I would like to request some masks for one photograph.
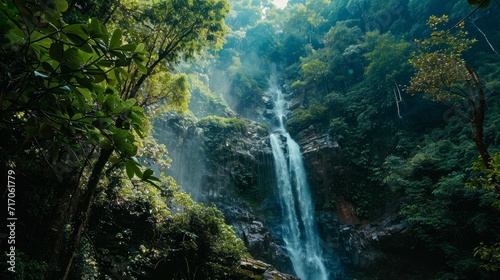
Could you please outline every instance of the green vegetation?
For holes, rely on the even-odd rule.
[[[15,178],[16,216],[21,223],[16,224],[16,274],[2,266],[2,275],[16,279],[105,279],[124,277],[128,279],[149,278],[170,273],[174,279],[200,279],[219,278],[234,271],[245,251],[242,241],[236,238],[233,230],[224,223],[220,210],[195,204],[188,196],[180,192],[173,179],[156,175],[140,163],[168,165],[165,148],[150,137],[151,126],[145,108],[152,112],[172,108],[185,112],[189,98],[187,76],[172,69],[182,59],[190,59],[207,47],[219,47],[225,31],[223,20],[228,11],[227,1],[160,1],[150,4],[140,1],[100,1],[98,9],[91,9],[95,2],[53,0],[41,4],[37,1],[2,1],[0,5],[2,88],[0,97],[1,171]],[[4,253],[1,262],[7,264]]]
[[[219,163],[227,161],[232,156],[233,152],[232,146],[237,137],[246,131],[246,125],[243,120],[234,118],[226,118],[215,116],[210,116],[200,119],[198,122],[198,126],[204,129],[204,146],[211,165],[217,166]]]
[[[306,129],[328,135],[339,144],[342,151],[339,158],[333,159],[339,166],[338,177],[327,192],[316,198],[316,211],[329,213],[340,196],[354,205],[354,213],[364,222],[376,221],[388,211],[388,205],[396,205],[396,212],[407,225],[399,243],[381,249],[398,256],[407,267],[383,263],[366,270],[353,272],[356,276],[370,275],[369,279],[494,279],[498,261],[498,209],[491,205],[495,203],[495,183],[485,180],[494,169],[492,159],[500,144],[498,121],[500,114],[497,97],[499,65],[498,47],[500,35],[491,28],[500,24],[497,4],[492,1],[367,1],[342,0],[338,1],[289,1],[285,10],[267,9],[264,15],[256,6],[268,7],[268,1],[231,1],[233,13],[227,21],[230,31],[226,44],[205,70],[209,81],[228,81],[231,87],[217,88],[210,82],[210,89],[217,96],[226,96],[231,109],[245,117],[256,108],[270,108],[259,101],[266,87],[261,80],[270,74],[271,64],[276,64],[282,89],[288,96],[291,106],[286,125],[292,136],[297,137]],[[236,177],[242,185],[252,180],[252,168],[239,168]],[[230,149],[220,149],[216,156],[231,157]],[[479,155],[483,170],[471,167]],[[466,189],[467,182],[476,182],[475,188]]]
[[[500,268],[499,231],[500,102],[498,98],[500,66],[499,8],[497,1],[466,1],[406,0],[372,1],[358,0],[290,1],[284,10],[275,8],[269,0],[193,0],[127,1],[0,0],[0,148],[0,173],[15,172],[16,222],[16,274],[5,274],[18,279],[159,279],[169,274],[173,279],[245,279],[254,273],[238,267],[241,258],[249,255],[218,209],[197,204],[180,191],[174,179],[152,171],[154,165],[166,169],[171,163],[165,147],[152,138],[152,119],[170,110],[189,115],[168,121],[172,130],[195,126],[203,128],[202,143],[211,172],[225,172],[234,193],[256,207],[270,195],[269,182],[259,180],[259,167],[249,163],[246,136],[266,137],[268,126],[251,124],[238,116],[258,120],[272,105],[266,96],[269,76],[276,73],[291,106],[286,125],[293,138],[309,128],[339,144],[335,182],[316,197],[316,211],[332,214],[340,197],[353,206],[355,215],[363,222],[376,222],[386,214],[396,214],[407,227],[394,245],[380,244],[380,250],[398,257],[406,265],[382,263],[352,273],[355,278],[377,279],[496,279]],[[7,264],[5,253],[0,262]]]

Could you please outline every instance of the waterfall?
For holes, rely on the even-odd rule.
[[[297,276],[304,280],[327,280],[329,276],[324,264],[314,214],[314,207],[306,176],[299,145],[291,138],[284,125],[286,102],[281,91],[277,85],[275,79],[271,78],[271,85],[270,90],[273,96],[275,121],[271,132],[270,139],[275,165],[278,190],[278,196],[283,218],[282,228],[284,244],[292,263]]]

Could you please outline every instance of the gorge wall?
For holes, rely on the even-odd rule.
[[[238,236],[243,239],[250,252],[255,258],[271,264],[279,270],[288,273],[294,273],[290,260],[283,249],[283,241],[275,237],[280,235],[280,214],[276,196],[274,167],[267,127],[256,122],[236,120],[231,118],[209,117],[198,120],[192,117],[169,113],[156,120],[155,127],[155,137],[167,147],[172,163],[171,169],[160,170],[174,177],[186,192],[191,194],[196,201],[209,205],[213,203],[224,213],[226,221],[233,226]],[[348,172],[342,164],[342,150],[338,143],[325,133],[312,126],[295,136],[303,152],[304,162],[316,208],[316,219],[323,249],[327,257],[326,264],[334,267],[339,259],[348,269],[357,270],[371,269],[376,264],[391,257],[384,252],[384,245],[388,243],[404,229],[404,224],[400,223],[396,215],[389,212],[385,218],[374,224],[359,220],[354,213],[354,206],[340,195]],[[244,124],[244,129],[238,128],[238,124]]]

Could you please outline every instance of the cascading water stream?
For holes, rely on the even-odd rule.
[[[309,188],[303,163],[300,148],[285,129],[284,124],[286,105],[282,92],[276,84],[276,82],[272,77],[271,82],[271,90],[275,106],[274,109],[274,114],[277,119],[277,123],[273,129],[270,138],[275,165],[279,197],[283,219],[283,239],[290,258],[297,276],[304,280],[328,280],[328,272],[323,262],[322,251],[320,246],[318,234],[314,217],[314,209],[311,194]]]

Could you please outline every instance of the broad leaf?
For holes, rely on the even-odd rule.
[[[50,47],[49,52],[49,57],[57,61],[61,61],[63,57],[64,50],[64,46],[63,43],[59,42],[53,42]]]
[[[118,48],[121,44],[122,42],[121,40],[122,36],[122,32],[120,29],[116,29],[113,33],[113,34],[110,41],[109,48],[112,49]]]
[[[125,163],[125,164],[127,176],[130,178],[133,178],[134,176],[135,175],[140,178],[142,179],[143,174],[142,173],[136,162],[130,159]]]

